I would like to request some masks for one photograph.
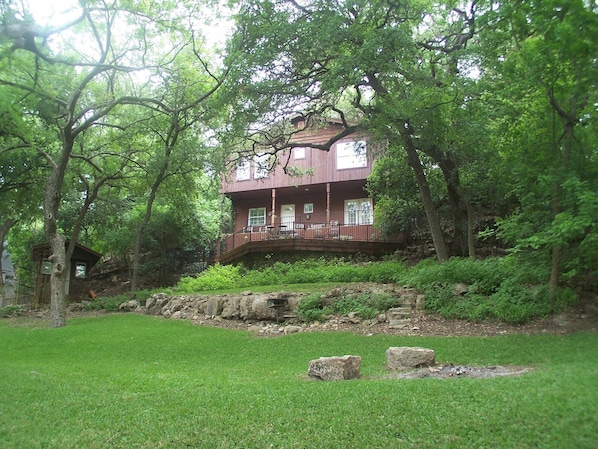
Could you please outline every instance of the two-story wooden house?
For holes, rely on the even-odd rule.
[[[267,154],[242,161],[234,172],[223,181],[221,192],[230,198],[234,212],[234,231],[223,236],[215,258],[221,263],[227,263],[251,253],[305,252],[354,253],[380,254],[392,252],[404,244],[404,234],[393,238],[382,237],[374,225],[374,203],[365,189],[367,179],[371,172],[374,158],[366,136],[353,134],[334,143],[328,151],[310,147],[306,144],[324,144],[343,130],[340,120],[326,119],[324,125],[307,126],[301,117],[292,121],[299,131],[292,138],[293,143],[307,145],[285,150],[277,156],[280,162],[271,171],[271,156]],[[285,162],[290,174],[284,173],[283,166]]]

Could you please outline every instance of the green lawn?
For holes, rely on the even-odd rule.
[[[0,448],[509,448],[598,448],[598,335],[585,333],[563,336],[546,335],[473,338],[424,338],[375,335],[370,337],[341,333],[304,333],[275,338],[257,338],[245,332],[195,326],[185,322],[131,314],[69,320],[67,327],[55,329],[12,326],[12,321],[0,321]],[[401,380],[383,379],[386,348],[407,345],[434,348],[438,363],[532,366],[534,371],[523,376],[488,379],[427,379]],[[307,381],[308,361],[319,357],[350,354],[362,356],[362,379],[338,382]]]

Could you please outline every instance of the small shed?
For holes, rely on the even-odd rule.
[[[72,301],[77,301],[88,297],[90,288],[89,283],[90,278],[89,274],[93,266],[101,259],[102,255],[89,248],[77,243],[68,267],[66,289],[65,293],[68,299]],[[32,246],[31,255],[36,267],[34,300],[36,304],[45,304],[50,302],[50,285],[51,263],[49,260],[51,253],[49,243]],[[65,247],[68,247],[70,241],[65,241]]]

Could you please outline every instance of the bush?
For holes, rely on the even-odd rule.
[[[376,262],[370,262],[359,264],[352,263],[341,258],[331,259],[321,258],[317,259],[307,259],[294,262],[276,262],[269,266],[248,270],[242,265],[213,265],[195,277],[186,277],[181,279],[177,285],[176,290],[183,293],[220,290],[258,286],[292,284],[303,284],[333,282],[365,282],[394,283],[403,277],[406,270],[404,263],[398,261]]]
[[[549,299],[547,286],[548,273],[546,267],[525,262],[515,256],[509,256],[501,258],[489,258],[484,260],[460,259],[454,258],[440,264],[431,260],[423,261],[407,273],[403,281],[426,294],[426,308],[436,312],[447,318],[475,321],[489,320],[506,322],[512,324],[520,324],[558,312],[576,300],[572,292],[562,291],[559,296],[561,300],[554,302]],[[468,287],[464,295],[455,295],[453,292],[455,283],[465,283]]]
[[[297,314],[302,321],[309,322],[321,320],[327,315],[334,313],[345,315],[353,313],[362,318],[367,319],[375,318],[379,314],[386,311],[390,308],[399,305],[400,299],[388,294],[371,294],[347,295],[333,300],[328,304],[325,305],[322,294],[314,293],[301,300],[296,309]]]
[[[177,291],[183,293],[190,293],[204,291],[230,289],[236,287],[241,287],[245,286],[242,279],[243,265],[225,265],[215,264],[210,267],[195,277],[185,277],[180,280],[176,287]]]
[[[118,295],[120,296],[108,297],[101,297],[94,300],[88,302],[83,305],[83,311],[95,311],[102,310],[106,311],[111,312],[119,311],[119,305],[131,299],[126,295]]]
[[[300,301],[295,310],[300,319],[305,322],[309,322],[318,321],[324,319],[327,314],[331,313],[331,310],[327,307],[325,307],[322,301],[322,295],[318,293],[314,293],[305,297]]]
[[[23,311],[23,308],[19,305],[14,304],[12,305],[8,305],[4,307],[0,308],[0,316],[6,317],[17,316]]]

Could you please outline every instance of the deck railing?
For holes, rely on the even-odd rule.
[[[250,242],[286,239],[299,239],[343,241],[370,242],[374,241],[383,242],[404,242],[404,235],[402,234],[393,237],[383,236],[381,232],[371,224],[345,224],[335,220],[327,222],[315,220],[313,218],[308,221],[291,221],[270,225],[248,226],[232,234],[226,234],[222,236],[219,253],[223,254]]]

